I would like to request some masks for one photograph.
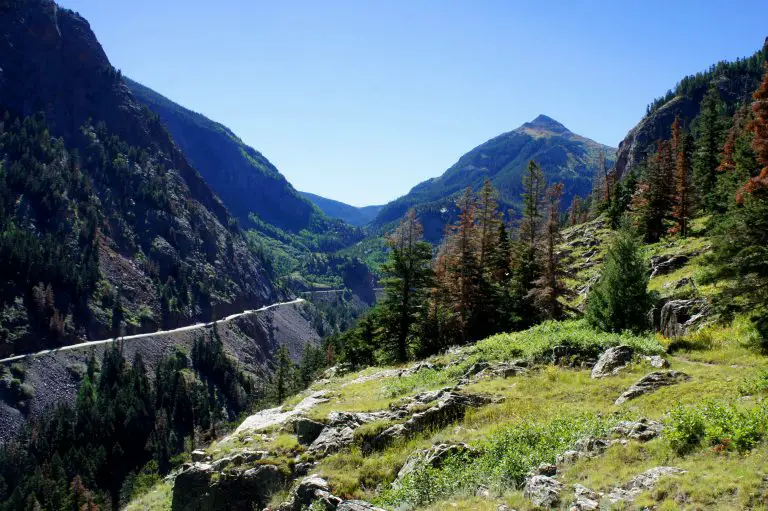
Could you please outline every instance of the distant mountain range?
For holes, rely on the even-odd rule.
[[[384,206],[378,205],[359,207],[353,206],[342,202],[327,198],[308,192],[299,192],[300,195],[309,200],[321,209],[328,217],[340,219],[352,225],[359,226],[364,226],[374,219]]]
[[[375,227],[384,228],[402,217],[409,208],[416,208],[425,226],[426,238],[436,242],[442,235],[443,227],[455,216],[455,197],[468,187],[478,191],[487,177],[500,192],[500,202],[504,208],[513,212],[520,203],[523,173],[529,161],[534,160],[540,165],[548,183],[563,182],[565,186],[563,208],[567,207],[575,195],[585,196],[591,191],[593,178],[598,168],[598,156],[601,151],[605,153],[607,165],[611,166],[615,160],[616,149],[573,133],[557,121],[543,114],[532,121],[488,141],[465,154],[441,176],[418,184],[407,194],[385,205],[371,224]]]

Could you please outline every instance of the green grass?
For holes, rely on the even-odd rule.
[[[511,361],[519,358],[536,361],[551,360],[553,347],[566,346],[569,354],[591,357],[596,357],[609,347],[620,345],[630,345],[637,353],[650,354],[662,353],[663,348],[654,336],[637,336],[627,333],[618,334],[597,332],[583,320],[572,320],[568,321],[549,321],[522,332],[499,334],[477,343],[475,352],[481,359],[491,361]]]
[[[162,481],[154,486],[150,491],[133,500],[125,507],[123,511],[170,511],[172,508],[172,500],[173,486],[170,482]]]

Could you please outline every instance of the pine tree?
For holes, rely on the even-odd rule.
[[[393,359],[403,362],[408,361],[410,354],[410,347],[421,315],[425,310],[426,300],[433,276],[431,265],[432,250],[430,245],[422,240],[423,228],[414,211],[410,210],[406,215],[400,225],[388,239],[390,250],[388,261],[383,265],[385,296],[381,305],[385,336],[385,342],[389,348]]]
[[[586,318],[591,325],[605,332],[620,332],[626,330],[637,332],[645,330],[648,326],[648,316],[652,303],[648,290],[649,270],[647,262],[643,255],[642,244],[627,222],[623,222],[610,246],[598,281],[591,290],[587,298]]]
[[[693,212],[693,202],[691,194],[690,173],[690,160],[688,135],[682,132],[679,114],[672,125],[672,151],[675,158],[675,194],[672,215],[676,223],[669,231],[673,234],[679,234],[683,237],[688,237],[688,225]]]
[[[292,373],[292,365],[289,353],[285,345],[280,345],[277,354],[277,364],[274,377],[275,395],[278,403],[280,403],[288,396],[291,389]]]
[[[661,139],[657,144],[657,152],[648,163],[645,179],[639,185],[633,198],[631,207],[635,221],[643,234],[646,241],[650,243],[657,242],[666,231],[666,221],[671,217],[674,188],[674,171],[675,165],[670,143]]]
[[[540,228],[541,212],[541,206],[543,195],[546,185],[543,174],[539,166],[531,159],[523,178],[523,215],[520,227],[520,240],[528,246],[531,250],[535,249]]]
[[[547,222],[541,248],[541,275],[534,283],[535,288],[530,291],[535,305],[543,317],[547,319],[555,319],[562,315],[562,305],[558,300],[565,288],[562,279],[563,270],[561,262],[556,250],[558,244],[561,240],[560,231],[560,201],[563,194],[563,183],[552,185],[546,192],[547,212]]]
[[[716,178],[723,133],[721,111],[721,101],[717,90],[713,85],[702,100],[697,126],[697,136],[693,164],[693,172],[695,184],[705,210],[710,212],[718,210],[716,187]]]

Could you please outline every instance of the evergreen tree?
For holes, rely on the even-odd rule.
[[[558,244],[561,240],[560,231],[560,201],[563,194],[563,183],[557,183],[546,190],[547,214],[547,222],[542,242],[541,253],[541,275],[534,283],[534,287],[531,292],[535,305],[542,316],[547,319],[555,319],[562,315],[562,305],[558,300],[565,289],[562,279],[563,271],[561,260],[556,250]]]
[[[290,359],[289,353],[285,345],[280,345],[277,354],[277,365],[274,378],[275,394],[278,403],[281,403],[289,394],[291,390],[291,384],[293,377],[293,365]]]
[[[666,221],[671,217],[674,188],[674,171],[675,165],[670,143],[661,139],[657,145],[657,151],[648,164],[644,180],[640,183],[632,201],[631,207],[636,224],[644,235],[645,240],[650,243],[657,242],[666,231]]]
[[[716,187],[716,178],[723,133],[721,110],[721,102],[717,89],[713,85],[702,100],[699,117],[697,123],[697,135],[693,163],[693,171],[694,181],[705,210],[710,212],[718,210]]]
[[[428,290],[431,286],[433,276],[431,266],[432,249],[430,245],[422,240],[423,228],[417,218],[414,210],[409,210],[400,225],[388,239],[390,251],[388,260],[383,266],[385,293],[381,306],[384,328],[385,344],[389,347],[392,358],[403,363],[409,359],[411,344],[421,315],[424,311]]]
[[[672,215],[675,221],[675,225],[669,231],[674,234],[679,234],[683,237],[688,237],[688,227],[693,211],[693,205],[690,175],[690,145],[687,133],[682,132],[679,114],[675,119],[672,128],[672,151],[675,158],[675,192]],[[715,194],[714,188],[711,193]]]
[[[649,270],[647,262],[643,254],[643,247],[641,242],[628,224],[623,222],[608,250],[599,280],[592,288],[587,298],[586,318],[591,325],[605,332],[620,332],[626,330],[638,332],[648,329],[648,314],[653,303],[648,292]]]

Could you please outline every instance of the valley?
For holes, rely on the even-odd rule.
[[[456,85],[470,106],[510,84],[488,84],[498,65],[463,71],[416,101],[354,126],[344,126],[344,116],[387,97],[424,86],[405,62],[378,70],[405,78],[374,83],[338,70],[362,72],[367,63],[351,54],[368,46],[341,44],[336,55],[323,39],[293,47],[293,40],[230,47],[215,59],[230,63],[234,75],[211,80],[202,63],[199,76],[176,77],[202,104],[184,105],[122,74],[104,50],[126,59],[151,39],[120,41],[99,29],[111,4],[93,22],[52,0],[0,0],[0,510],[243,511],[389,511],[432,510],[765,509],[768,499],[768,47],[683,77],[642,111],[617,147],[597,142],[536,111],[563,103],[533,77],[541,93],[514,98],[520,109],[499,129],[487,112],[452,109],[450,123],[433,111],[422,139],[407,140],[411,128]],[[304,190],[308,177],[343,183],[345,198],[356,205],[373,196],[370,169],[390,166],[397,151],[382,131],[394,118],[402,121],[400,164],[418,182],[403,196],[362,208]],[[445,163],[446,141],[461,131],[477,141],[449,147],[456,163],[425,181],[413,148]],[[281,16],[223,32],[214,20],[231,5],[207,6],[212,34],[252,38],[268,32]],[[562,119],[580,133],[611,123],[574,95],[580,114],[566,107]],[[181,23],[166,28],[175,35],[180,68],[193,47],[208,55]],[[294,84],[292,66],[269,58],[291,48],[308,73]],[[291,134],[289,151],[271,135],[306,120],[315,124]],[[446,54],[435,46],[418,71],[441,67]],[[143,50],[131,69],[148,73],[155,56]],[[238,131],[195,111],[197,107],[233,122]],[[404,59],[423,46],[412,41],[395,54]],[[327,61],[310,58],[315,46],[331,52]],[[493,44],[496,61],[515,57]],[[178,17],[199,14],[192,1]],[[606,95],[613,84],[593,81]]]

